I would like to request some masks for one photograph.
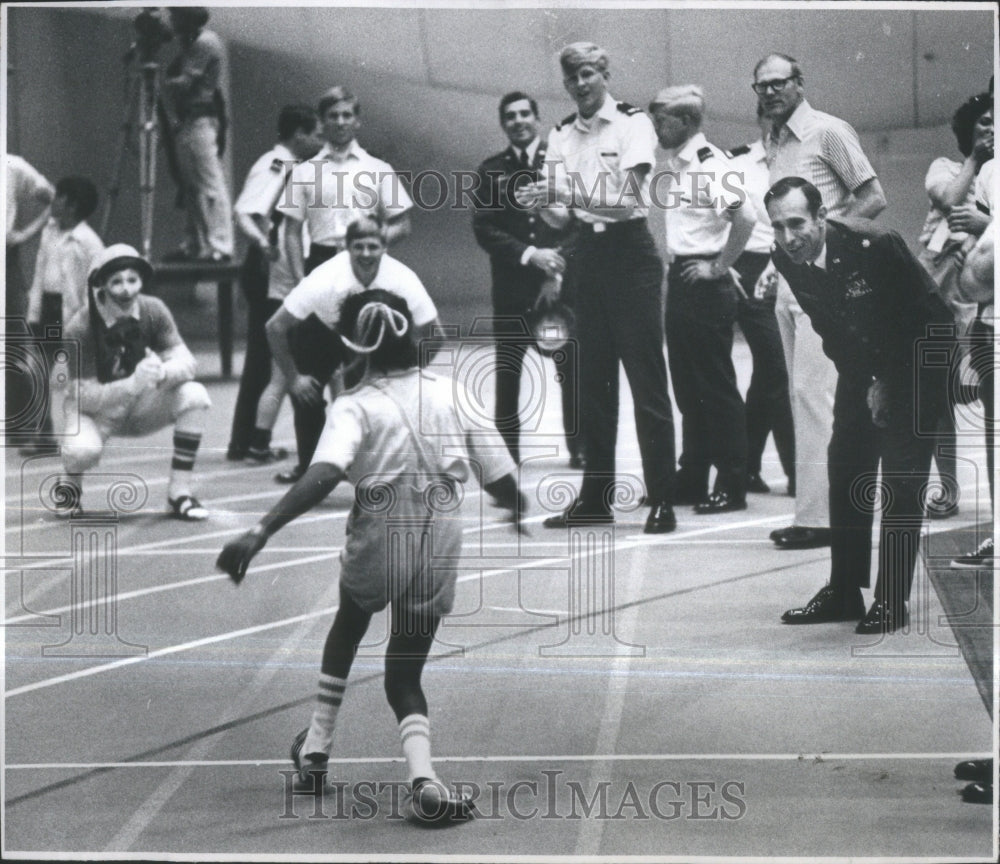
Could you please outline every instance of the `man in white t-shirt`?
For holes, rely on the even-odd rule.
[[[406,299],[415,324],[429,334],[437,324],[437,309],[418,276],[406,265],[386,254],[388,242],[386,224],[376,215],[359,217],[348,226],[345,236],[347,249],[319,266],[296,286],[267,324],[267,335],[273,358],[288,382],[293,405],[298,456],[298,466],[275,476],[279,483],[294,483],[309,465],[325,423],[324,388],[347,358],[347,353],[336,333],[341,304],[349,294],[378,287]]]

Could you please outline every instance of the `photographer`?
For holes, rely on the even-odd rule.
[[[206,7],[169,7],[171,24],[181,43],[181,50],[166,69],[165,88],[174,121],[174,146],[187,216],[186,239],[174,257],[222,262],[232,258],[234,244],[231,204],[220,158],[224,149],[225,105],[220,86],[224,61],[224,50],[218,35],[204,27],[210,17]]]

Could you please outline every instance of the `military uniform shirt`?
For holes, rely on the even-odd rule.
[[[667,162],[669,174],[657,176],[657,198],[665,203],[667,249],[670,255],[716,255],[724,248],[729,233],[733,211],[742,206],[750,207],[742,184],[722,151],[708,143],[703,133],[699,132],[690,138]],[[665,199],[661,190],[664,184],[667,188]]]
[[[746,252],[770,255],[771,247],[774,241],[773,231],[763,201],[764,196],[770,187],[769,171],[766,159],[766,151],[763,141],[758,140],[744,148],[739,148],[733,151],[729,159],[732,170],[743,175],[743,185],[749,199],[753,204],[757,219],[744,251]]]
[[[629,218],[645,218],[648,213],[650,171],[646,175],[639,189],[634,189],[626,185],[625,178],[629,170],[641,165],[654,166],[656,137],[651,120],[638,109],[616,102],[608,93],[601,108],[588,121],[574,114],[556,126],[549,135],[544,178],[561,187],[574,188],[576,201],[580,203],[590,197],[596,206],[614,206],[620,202],[628,203],[634,201],[634,193],[638,192],[640,206],[633,209]],[[586,208],[577,207],[573,209],[580,220],[591,223],[617,221],[604,216],[589,212]]]
[[[240,214],[261,216],[268,220],[272,230],[271,221],[292,169],[299,162],[285,145],[279,143],[257,159],[249,171],[242,190],[234,206],[234,211]],[[279,257],[269,265],[268,295],[270,299],[283,299],[294,287],[296,282],[289,267],[285,253],[285,233],[288,223],[286,219],[280,219],[274,244],[279,251]]]

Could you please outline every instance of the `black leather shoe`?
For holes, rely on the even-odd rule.
[[[227,448],[226,457],[226,461],[241,461],[246,458],[247,453],[247,449],[236,447],[231,445]]]
[[[653,505],[648,516],[644,526],[643,533],[648,534],[658,534],[669,533],[675,530],[677,526],[675,515],[672,506],[663,502]]]
[[[759,473],[753,473],[748,475],[747,480],[747,491],[751,493],[762,494],[766,494],[771,491],[769,486],[761,477]]]
[[[991,783],[993,774],[993,759],[978,759],[965,761],[956,764],[954,771],[954,775],[957,780],[984,783]]]
[[[992,783],[970,783],[961,790],[961,795],[963,802],[967,803],[988,804],[992,804],[993,800],[993,788]]]
[[[776,541],[782,535],[796,527],[794,526],[789,526],[785,528],[776,529],[770,532],[769,537],[772,541]]]
[[[778,532],[772,532],[772,539],[777,547],[781,549],[807,549],[825,547],[831,545],[832,534],[830,528],[810,528],[798,526],[793,526]]]
[[[259,465],[268,465],[286,459],[290,453],[284,448],[269,448],[260,450],[250,447],[246,453],[246,461],[252,464]]]
[[[577,498],[563,513],[549,517],[543,521],[543,526],[547,528],[565,528],[579,526],[603,524],[613,524],[614,518],[612,513],[603,509],[591,507]]]
[[[293,484],[301,478],[306,471],[297,465],[286,471],[280,472],[275,475],[275,481],[281,484]]]
[[[900,610],[894,609],[884,602],[876,601],[872,606],[868,613],[857,625],[855,629],[855,633],[867,635],[886,633],[891,633],[908,624],[908,614],[904,608]]]
[[[865,613],[864,604],[859,591],[853,592],[853,596],[845,596],[827,584],[805,606],[788,610],[780,617],[785,624],[809,624],[862,619]]]
[[[745,510],[747,506],[745,498],[732,498],[728,492],[714,492],[704,501],[694,505],[694,512],[699,515],[710,515]]]

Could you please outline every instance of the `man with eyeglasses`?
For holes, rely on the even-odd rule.
[[[772,124],[766,143],[770,183],[792,175],[807,178],[819,191],[830,216],[874,218],[887,205],[882,188],[853,128],[841,119],[814,109],[805,98],[802,70],[796,59],[783,54],[769,54],[756,65],[752,86],[763,114]],[[783,550],[830,546],[829,488],[826,461],[833,425],[833,406],[837,375],[833,362],[823,353],[822,343],[784,279],[779,280],[775,310],[789,373],[795,433],[796,473],[796,507],[793,525],[771,533],[771,539]]]

